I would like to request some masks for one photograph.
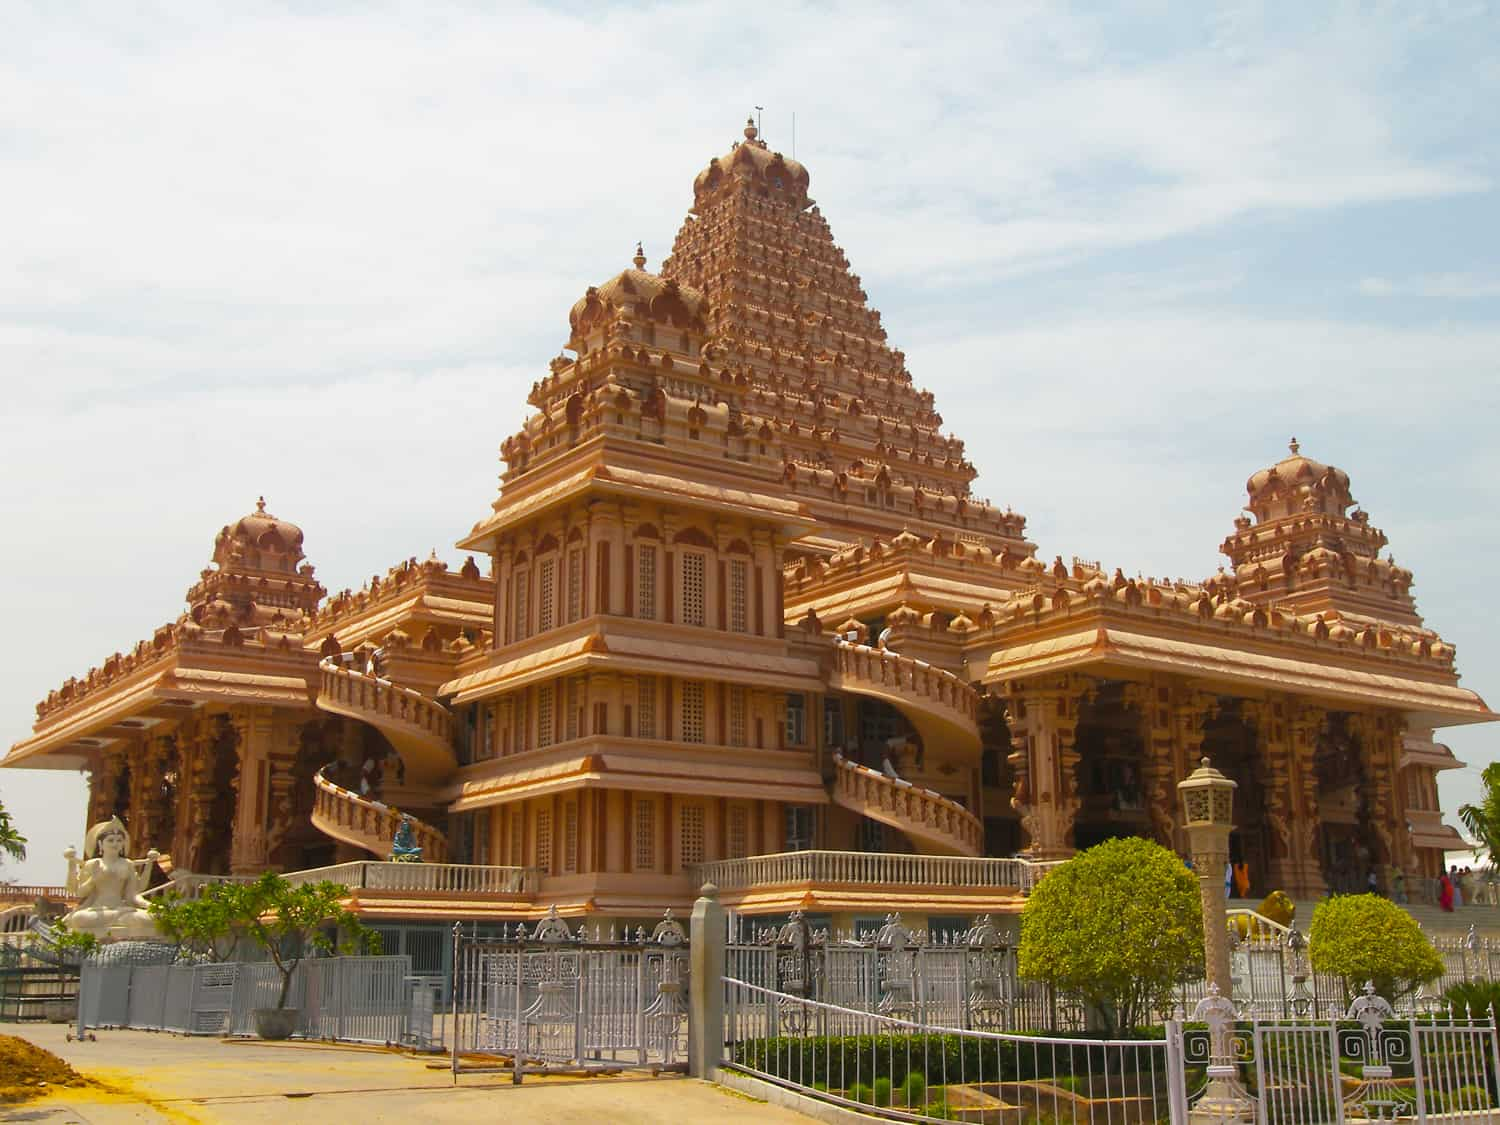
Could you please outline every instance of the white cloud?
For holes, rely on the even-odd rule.
[[[1491,299],[1500,297],[1500,280],[1459,273],[1419,276],[1399,281],[1380,277],[1364,277],[1358,282],[1356,289],[1361,295],[1377,297],[1407,296],[1442,299]]]

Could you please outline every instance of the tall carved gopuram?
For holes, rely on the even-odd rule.
[[[1145,834],[1181,851],[1175,788],[1204,755],[1239,784],[1232,852],[1249,864],[1256,895],[1279,887],[1301,898],[1376,881],[1419,897],[1457,836],[1442,825],[1435,775],[1458,764],[1432,731],[1494,718],[1477,695],[1459,686],[1453,651],[1416,614],[1410,574],[1379,554],[1387,540],[1354,505],[1348,476],[1299,452],[1250,477],[1244,511],[1222,548],[1232,565],[1197,583],[1130,578],[1083,558],[1039,560],[1020,515],[977,498],[962,442],[944,432],[933,394],[917,387],[814,201],[806,168],[769,148],[754,127],[694,179],[692,209],[656,273],[639,247],[629,266],[584,291],[568,313],[564,349],[529,394],[534,413],[504,444],[500,496],[459,545],[490,564],[407,560],[361,589],[326,597],[302,556],[302,531],[260,509],[225,528],[181,618],[51,695],[3,765],[89,770],[91,822],[118,811],[140,844],[169,851],[174,872],[235,874],[336,864],[362,914],[391,922],[533,918],[549,910],[630,920],[685,906],[707,878],[741,911],[942,918],[1016,909],[1043,864],[1115,834]],[[411,813],[424,864],[384,865],[400,813]]]

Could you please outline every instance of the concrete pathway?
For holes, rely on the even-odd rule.
[[[623,1074],[617,1077],[528,1077],[520,1087],[512,1086],[509,1075],[468,1075],[455,1088],[447,1061],[374,1048],[313,1044],[270,1044],[133,1031],[98,1032],[97,1042],[69,1043],[62,1025],[13,1025],[6,1029],[64,1058],[79,1071],[108,1085],[108,1090],[58,1090],[39,1100],[0,1109],[0,1121],[37,1122],[47,1125],[109,1125],[126,1122],[273,1122],[326,1121],[415,1123],[503,1119],[507,1125],[534,1122],[607,1122],[611,1125],[656,1125],[661,1122],[712,1123],[754,1122],[758,1125],[805,1125],[811,1119],[686,1077]]]

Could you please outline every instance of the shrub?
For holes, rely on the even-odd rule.
[[[920,1072],[912,1071],[907,1074],[902,1086],[903,1101],[907,1107],[920,1107],[926,1102],[927,1084],[924,1076]]]
[[[1451,985],[1443,994],[1444,1004],[1460,1019],[1484,1020],[1489,1018],[1492,1010],[1500,1014],[1500,982],[1476,980]]]
[[[848,1088],[852,1082],[888,1078],[895,1087],[917,1074],[928,1089],[959,1080],[1012,1081],[1077,1074],[1104,1073],[1120,1059],[1101,1046],[1084,1043],[1072,1046],[1028,1042],[1026,1038],[988,1039],[936,1033],[869,1036],[791,1036],[743,1040],[735,1045],[734,1062],[751,1070],[807,1087],[822,1081],[832,1088]],[[1155,1027],[1141,1037],[1161,1038],[1161,1029]]]
[[[873,1104],[874,1093],[871,1086],[862,1082],[857,1082],[846,1088],[846,1097],[853,1101],[864,1104]]]
[[[1168,1000],[1174,985],[1202,971],[1204,954],[1201,906],[1196,880],[1173,852],[1140,837],[1109,840],[1066,861],[1039,883],[1028,900],[1022,916],[1018,967],[1021,975],[1078,995],[1111,1035],[1137,1027]]]
[[[883,1107],[890,1107],[892,1098],[892,1083],[889,1077],[882,1076],[875,1079],[873,1089],[874,1104]]]
[[[1361,991],[1367,981],[1373,982],[1377,994],[1393,1002],[1443,974],[1444,967],[1441,959],[1410,914],[1396,904],[1376,894],[1337,896],[1320,902],[1314,910],[1309,933],[1310,958],[1313,970],[1341,978],[1347,1000]]]

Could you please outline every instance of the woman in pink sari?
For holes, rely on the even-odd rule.
[[[1447,874],[1443,873],[1439,880],[1439,905],[1443,911],[1450,912],[1454,911],[1454,894],[1452,882]]]

